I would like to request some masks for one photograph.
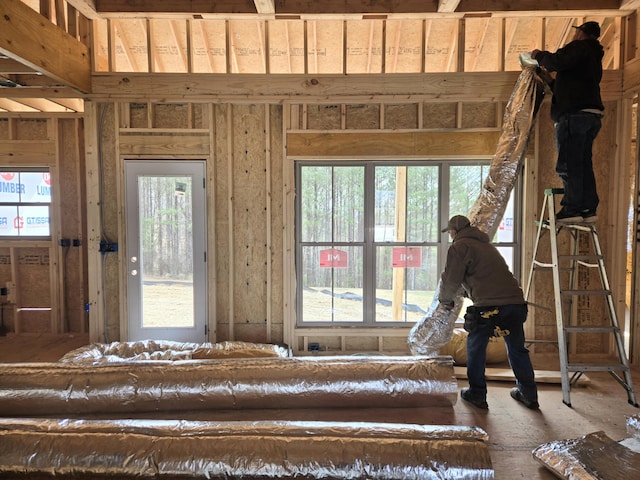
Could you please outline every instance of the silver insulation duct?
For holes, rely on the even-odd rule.
[[[537,112],[544,96],[544,84],[535,73],[535,67],[526,66],[520,74],[505,110],[500,138],[480,194],[467,216],[473,225],[488,234],[491,239],[496,232],[521,168],[526,152]],[[439,349],[449,341],[458,315],[462,306],[462,292],[457,296],[453,310],[449,311],[439,305],[438,298],[441,283],[438,283],[434,298],[425,316],[413,326],[408,337],[408,344],[412,354],[430,356],[437,355]],[[452,214],[463,214],[466,212],[452,212]]]
[[[59,361],[65,363],[83,363],[88,364],[156,360],[184,360],[230,358],[278,357],[291,357],[290,348],[281,345],[244,342],[239,341],[214,343],[190,343],[161,340],[144,340],[146,341],[129,342],[95,343],[74,350],[64,355]]]
[[[544,444],[533,450],[532,456],[560,478],[570,480],[612,480],[616,479],[627,480],[640,478],[640,454],[618,442],[611,439],[604,432],[600,431],[575,439],[555,441]]]
[[[205,360],[168,362],[156,361],[87,365],[62,363],[4,364],[0,377],[0,416],[24,416],[120,412],[181,411],[254,408],[409,407],[451,406],[456,402],[457,384],[450,355],[436,358],[354,356],[350,357],[321,357]]]
[[[68,475],[78,479],[98,474],[101,478],[221,478],[264,479],[268,478],[421,480],[428,479],[494,479],[494,474],[486,444],[487,434],[477,427],[430,426],[360,422],[298,422],[276,421],[241,422],[197,422],[174,420],[37,420],[9,419],[0,421],[0,473],[47,474],[59,478]]]

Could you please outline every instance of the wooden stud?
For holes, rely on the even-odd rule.
[[[273,307],[272,302],[273,273],[272,269],[273,257],[272,237],[273,233],[272,228],[272,197],[271,152],[271,134],[270,107],[268,103],[264,108],[265,112],[264,118],[265,124],[265,179],[266,183],[265,187],[266,197],[265,195],[266,211],[266,250],[267,254],[266,263],[266,289],[267,293],[266,306],[266,320],[265,324],[266,330],[266,343],[272,343],[272,319],[273,315],[272,310]]]
[[[206,167],[207,177],[207,242],[208,246],[207,251],[208,293],[208,317],[207,321],[208,329],[208,341],[213,343],[217,341],[217,275],[216,234],[217,230],[216,223],[216,188],[215,167],[217,159],[216,154],[216,135],[215,106],[209,102],[206,110],[209,117],[209,140],[210,150]]]
[[[235,322],[234,288],[235,284],[235,270],[234,266],[235,262],[234,235],[233,237],[234,227],[234,217],[233,212],[234,208],[233,157],[233,142],[234,138],[233,123],[233,105],[227,105],[226,125],[227,133],[227,170],[228,195],[227,200],[228,222],[228,263],[229,267],[228,278],[228,285],[229,323],[228,340],[232,342],[235,338],[234,328]]]

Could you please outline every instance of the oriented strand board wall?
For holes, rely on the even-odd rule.
[[[129,157],[119,149],[140,153],[139,158],[153,159],[170,158],[201,158],[207,162],[210,181],[208,187],[211,224],[207,228],[215,250],[209,257],[209,280],[210,296],[215,298],[214,308],[209,312],[212,319],[210,341],[238,340],[257,342],[281,342],[283,338],[282,295],[282,107],[268,104],[196,104],[182,103],[152,103],[118,104],[118,130],[113,130],[113,105],[107,104],[101,134],[103,148],[105,193],[109,204],[118,205],[123,201],[117,195],[120,171],[117,162]],[[124,340],[120,328],[120,317],[126,309],[118,293],[114,291],[114,297],[108,297],[107,316],[107,333],[110,340]],[[179,142],[176,136],[187,134],[193,128],[208,129],[211,141],[208,154],[200,157],[200,145]],[[105,227],[111,239],[123,238],[125,233],[121,218],[113,214],[117,209],[103,210]],[[107,254],[107,289],[122,292],[124,287],[117,285],[121,267],[117,260],[119,254]],[[144,142],[151,137],[164,137],[164,141],[154,142],[154,146],[167,145],[166,153],[149,154]],[[134,136],[127,135],[128,127],[136,129]]]
[[[0,165],[7,168],[16,167],[46,167],[50,168],[52,192],[50,240],[46,238],[35,241],[0,240],[3,244],[3,266],[0,270],[0,286],[9,285],[9,295],[5,300],[12,303],[3,307],[4,324],[8,331],[21,333],[84,332],[87,328],[85,306],[87,300],[86,277],[85,213],[84,204],[84,147],[82,139],[82,121],[77,115],[60,115],[32,114],[24,116],[8,116],[0,120]]]
[[[302,104],[291,106],[237,103],[157,105],[152,103],[136,104],[119,104],[116,123],[113,104],[104,104],[100,114],[105,202],[104,217],[105,231],[112,240],[123,239],[123,225],[116,206],[120,205],[118,156],[122,139],[127,140],[126,149],[137,150],[130,142],[143,141],[144,135],[168,137],[165,143],[173,145],[172,156],[193,158],[192,147],[170,138],[194,128],[208,130],[211,141],[207,158],[211,215],[208,230],[214,237],[215,269],[209,273],[210,296],[215,298],[211,341],[237,340],[261,342],[281,342],[288,338],[287,313],[291,308],[285,289],[291,273],[284,234],[291,219],[284,216],[290,207],[285,204],[292,179],[284,176],[293,174],[284,157],[283,116],[286,112],[292,123],[289,130],[297,132],[316,130],[336,134],[365,131],[374,135],[376,131],[444,131],[468,128],[469,133],[499,130],[503,106],[500,102],[421,102],[415,103]],[[302,352],[310,342],[321,341],[336,351],[349,352],[367,351],[406,352],[406,331],[352,334],[318,333],[295,338],[293,348]],[[555,147],[553,141],[553,128],[548,116],[549,104],[546,100],[538,117],[539,139],[530,143],[527,162],[537,161],[535,182],[541,203],[543,188],[560,185],[555,172]],[[109,340],[121,339],[119,324],[123,303],[119,296],[119,254],[107,254],[106,264],[107,329]],[[611,104],[596,148],[597,156],[612,150],[615,137],[615,104]],[[536,312],[530,316],[535,324],[535,339],[556,340],[555,318]],[[602,200],[601,210],[605,211],[609,179],[606,164],[598,164],[597,171]],[[535,289],[536,302],[552,301],[550,282],[541,282]],[[589,348],[601,350],[607,346],[598,338]],[[533,219],[525,218],[525,230],[534,228]],[[125,135],[128,128],[137,129],[133,136]],[[589,312],[596,312],[598,307],[589,305]]]

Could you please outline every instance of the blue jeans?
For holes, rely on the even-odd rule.
[[[592,155],[592,145],[601,127],[601,115],[585,112],[577,112],[563,115],[555,125],[555,136],[558,153],[556,171],[563,183],[564,189],[564,195],[561,204],[569,214],[580,213],[586,210],[595,212],[600,201],[596,189],[596,182],[593,170]]]
[[[477,398],[486,399],[487,389],[485,375],[486,351],[490,337],[499,336],[503,338],[506,345],[509,363],[516,378],[516,385],[527,400],[537,400],[537,388],[534,377],[534,372],[529,355],[529,351],[525,346],[525,338],[523,325],[527,318],[527,304],[512,304],[493,307],[487,307],[486,310],[498,309],[498,313],[486,320],[479,323],[476,330],[468,334],[467,341],[467,373],[471,394]],[[477,307],[484,311],[484,307]]]

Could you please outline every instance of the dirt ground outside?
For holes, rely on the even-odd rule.
[[[189,327],[193,325],[193,287],[191,282],[159,281],[146,281],[143,286],[143,306],[145,318],[145,327]],[[333,296],[320,289],[307,289],[304,293],[304,309],[303,316],[306,321],[316,322],[321,321],[331,321],[330,311],[334,321],[363,321],[363,307],[361,297],[361,290],[349,289],[335,289]],[[411,291],[403,303],[402,318],[393,320],[392,302],[392,290],[377,290],[376,321],[381,322],[413,323],[422,319],[433,301],[435,291]]]
[[[193,292],[193,284],[189,282],[166,281],[160,280],[155,280],[151,281],[144,281],[142,290],[143,296],[144,327],[192,327],[194,323]]]

